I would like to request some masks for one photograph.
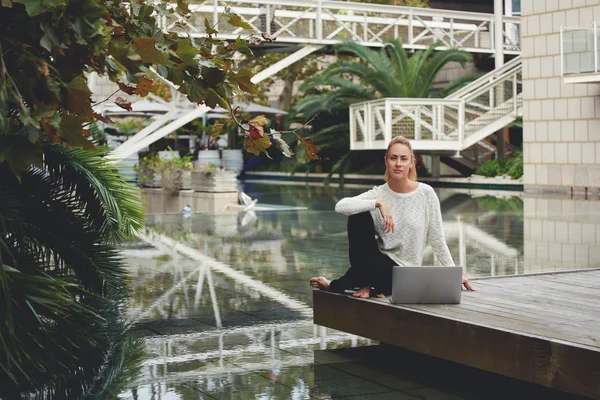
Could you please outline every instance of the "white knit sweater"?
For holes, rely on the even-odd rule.
[[[418,187],[411,193],[398,193],[393,191],[387,183],[354,197],[347,197],[340,200],[335,207],[336,212],[348,216],[369,211],[373,219],[380,251],[402,266],[421,266],[425,247],[428,241],[441,263],[445,266],[451,266],[455,265],[446,243],[444,234],[439,200],[432,187],[419,181]],[[375,205],[377,200],[386,204],[393,216],[394,222],[394,232],[385,232],[383,219],[380,212]]]

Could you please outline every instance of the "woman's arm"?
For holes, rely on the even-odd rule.
[[[348,216],[368,211],[372,211],[376,209],[376,188],[375,188],[357,196],[351,197],[347,197],[342,199],[336,204],[335,208],[335,212]]]
[[[447,245],[445,238],[441,213],[441,209],[438,197],[432,189],[431,191],[429,201],[429,218],[428,241],[437,256],[444,266],[453,266],[455,265]],[[476,290],[471,284],[467,278],[463,276],[462,283],[467,290],[472,291]],[[462,266],[464,270],[466,266]]]

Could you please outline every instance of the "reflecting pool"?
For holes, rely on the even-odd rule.
[[[376,399],[467,399],[512,397],[514,393],[529,393],[537,398],[572,398],[567,396],[522,383],[380,345],[367,339],[312,324],[312,290],[307,282],[314,275],[334,277],[348,269],[347,255],[346,218],[333,212],[333,206],[342,197],[357,194],[367,189],[295,185],[246,184],[243,190],[262,204],[307,207],[304,211],[282,208],[254,213],[234,212],[193,214],[188,218],[179,213],[148,215],[148,234],[144,241],[128,245],[123,252],[131,272],[133,286],[127,313],[137,335],[146,339],[146,354],[139,377],[119,397],[126,399],[243,399],[258,398],[287,399],[329,398]],[[581,200],[526,197],[521,193],[436,189],[440,199],[447,241],[455,263],[465,266],[468,276],[476,277],[600,267],[600,202]],[[429,248],[425,255],[425,264],[435,265],[437,261]],[[176,249],[170,242],[171,238],[184,246]]]

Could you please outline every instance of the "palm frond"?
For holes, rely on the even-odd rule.
[[[53,178],[59,181],[64,185],[66,190],[70,190],[85,209],[85,212],[104,235],[117,243],[132,236],[143,228],[144,214],[138,189],[126,183],[115,171],[115,167],[98,153],[87,151],[80,148],[68,149],[58,144],[49,143],[44,146],[46,168]]]
[[[399,39],[393,39],[385,43],[382,50],[385,51],[387,56],[390,60],[391,65],[395,72],[396,79],[401,82],[408,82],[408,68],[409,58],[404,47]],[[399,94],[396,96],[400,96]]]
[[[352,41],[346,41],[339,43],[336,47],[338,51],[342,51],[349,52],[358,57],[365,62],[371,66],[372,68],[382,70],[391,68],[390,62],[386,56],[382,53],[371,49],[356,42]]]
[[[462,50],[454,49],[450,49],[435,53],[427,62],[423,69],[422,74],[420,74],[421,79],[419,81],[421,90],[418,97],[426,97],[427,92],[431,87],[436,76],[443,67],[450,62],[458,62],[462,67],[467,63],[472,61],[472,55]]]

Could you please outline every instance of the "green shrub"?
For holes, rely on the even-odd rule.
[[[475,174],[491,177],[506,175],[510,176],[513,179],[519,179],[523,174],[523,155],[521,150],[519,148],[512,157],[504,160],[488,160],[475,171]]]

